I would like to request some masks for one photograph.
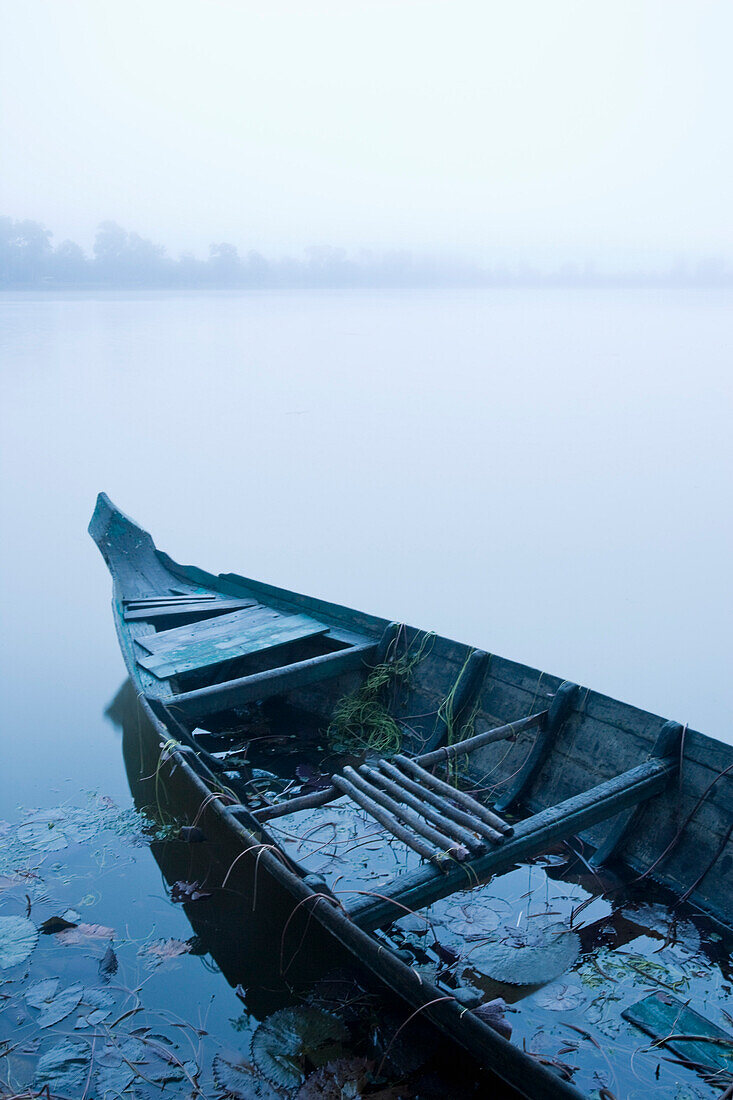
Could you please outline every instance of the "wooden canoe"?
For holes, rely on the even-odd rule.
[[[658,882],[723,925],[731,925],[733,746],[538,670],[373,616],[230,573],[216,575],[172,561],[143,530],[100,494],[89,529],[114,577],[113,617],[131,681],[157,738],[161,779],[196,800],[207,834],[238,848],[241,868],[267,874],[291,899],[291,909],[309,913],[365,967],[506,1083],[527,1097],[580,1097],[580,1091],[486,1025],[467,999],[414,971],[379,932],[394,921],[549,850],[557,842],[580,836],[595,866],[612,862]],[[255,742],[258,707],[276,704],[286,716],[283,739],[297,742],[304,715],[325,730],[341,700],[354,698],[375,667],[385,668],[417,649],[420,657],[388,704],[402,738],[401,753],[341,759],[330,780],[304,795],[292,782],[281,797],[264,799],[246,758],[233,769],[223,748],[234,739]],[[360,808],[409,857],[379,890],[332,891],[328,875],[315,874],[276,839],[273,822],[284,819],[296,833],[311,809],[339,799]]]

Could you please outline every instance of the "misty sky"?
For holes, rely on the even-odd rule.
[[[0,214],[43,220],[59,240],[68,235],[89,247],[97,222],[108,217],[166,244],[174,254],[186,248],[205,255],[209,241],[224,239],[274,255],[313,244],[378,248],[404,247],[486,258],[500,254],[541,258],[733,254],[733,150],[731,144],[733,5],[727,0],[500,0],[72,0],[4,0],[0,49]]]

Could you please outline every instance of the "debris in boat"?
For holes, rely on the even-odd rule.
[[[269,1082],[279,1087],[295,1088],[304,1081],[308,1070],[317,1068],[341,1056],[348,1038],[346,1027],[337,1017],[321,1009],[310,1006],[287,1008],[275,1012],[262,1022],[253,1035],[251,1046],[251,1056],[256,1067]]]
[[[580,954],[580,940],[577,934],[563,923],[540,918],[523,928],[505,926],[501,932],[496,934],[499,938],[487,945],[482,955],[482,970],[494,980],[514,985],[540,985],[554,980],[573,966]]]
[[[697,1065],[733,1073],[733,1035],[727,1033],[675,997],[665,992],[657,992],[626,1008],[620,1015],[654,1038],[658,1044],[668,1046],[686,1060]]]
[[[38,941],[39,932],[35,924],[27,918],[18,916],[1,916],[0,921],[0,969],[8,969],[22,963],[30,956]]]

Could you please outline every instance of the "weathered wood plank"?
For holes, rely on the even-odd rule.
[[[380,888],[382,899],[359,898],[347,907],[349,917],[363,929],[373,930],[396,919],[406,908],[417,910],[493,874],[506,870],[514,864],[540,854],[557,841],[580,831],[662,791],[677,768],[674,762],[653,760],[530,817],[515,826],[514,836],[501,847],[490,850],[464,864],[454,864],[442,875],[423,867],[394,879]]]
[[[258,604],[253,604],[237,611],[231,612],[217,618],[167,629],[148,636],[141,644],[151,652],[156,653],[184,651],[191,643],[202,641],[210,637],[220,641],[245,635],[253,627],[287,618],[275,611]]]
[[[199,718],[248,703],[287,693],[307,685],[339,676],[351,671],[363,669],[372,662],[377,643],[366,643],[258,673],[176,695],[171,704],[176,711],[190,718]]]
[[[178,651],[165,651],[160,654],[154,653],[147,657],[138,658],[137,663],[160,679],[164,679],[197,669],[215,666],[236,657],[240,657],[286,645],[293,642],[327,633],[329,628],[305,616],[292,616],[251,628],[237,637],[225,636],[224,641],[215,633],[209,631],[205,638],[195,640]],[[223,621],[219,618],[215,623]]]
[[[714,1069],[733,1072],[733,1036],[711,1022],[665,991],[653,993],[622,1011],[621,1016],[655,1039],[664,1040],[664,1044],[685,1060]],[[684,1036],[699,1036],[713,1040],[709,1042],[692,1038],[685,1040]]]
[[[628,835],[639,820],[641,808],[637,805],[625,811],[614,819],[603,843],[597,848],[590,861],[593,866],[600,866],[609,861],[619,854]],[[651,755],[657,757],[670,756],[674,753],[678,753],[682,727],[677,723],[668,722],[662,727]]]
[[[165,607],[172,607],[194,602],[206,602],[216,600],[217,596],[213,593],[193,593],[184,595],[174,595],[143,598],[123,599],[124,607],[138,609],[158,606]]]
[[[124,619],[128,622],[141,620],[158,622],[162,620],[168,621],[198,615],[212,616],[256,606],[256,600],[246,601],[239,600],[219,601],[213,599],[204,601],[193,601],[170,606],[166,605],[157,605],[127,610],[124,615]]]

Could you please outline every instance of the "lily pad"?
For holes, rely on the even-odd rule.
[[[515,985],[540,985],[554,980],[574,965],[580,955],[580,941],[578,935],[564,924],[537,917],[523,929],[507,926],[501,931],[501,938],[487,946],[482,953],[482,969],[490,977],[497,981]]]
[[[51,1095],[68,1096],[81,1096],[88,1081],[91,1049],[87,1041],[66,1039],[44,1053],[39,1059],[34,1080],[35,1086],[40,1089],[47,1085]]]
[[[18,916],[2,916],[0,920],[0,969],[7,969],[23,962],[30,956],[38,941],[38,930],[31,920]]]
[[[58,987],[60,980],[58,977],[51,977],[36,982],[32,984],[25,990],[24,997],[28,1005],[35,1008],[42,1008],[44,1004],[52,999]]]
[[[213,1074],[216,1084],[225,1094],[228,1100],[280,1100],[284,1093],[275,1088],[261,1076],[251,1063],[237,1055],[216,1054],[213,1061]]]
[[[95,1058],[97,1090],[105,1100],[116,1100],[124,1094],[137,1076],[136,1064],[144,1062],[146,1055],[145,1045],[137,1038],[129,1036],[116,1043],[110,1041]]]
[[[552,1011],[567,1011],[580,1007],[587,999],[586,995],[580,987],[558,982],[553,982],[537,992],[534,996],[535,1003],[542,1008]]]
[[[348,1034],[345,1025],[333,1015],[315,1007],[284,1008],[270,1015],[257,1029],[252,1037],[251,1054],[256,1067],[270,1082],[278,1086],[293,1088],[301,1084],[307,1072],[339,1057],[347,1040]]]
[[[81,983],[75,983],[54,995],[42,1005],[40,1014],[37,1020],[39,1027],[45,1028],[55,1025],[68,1016],[76,1009],[82,1000],[83,990]]]

